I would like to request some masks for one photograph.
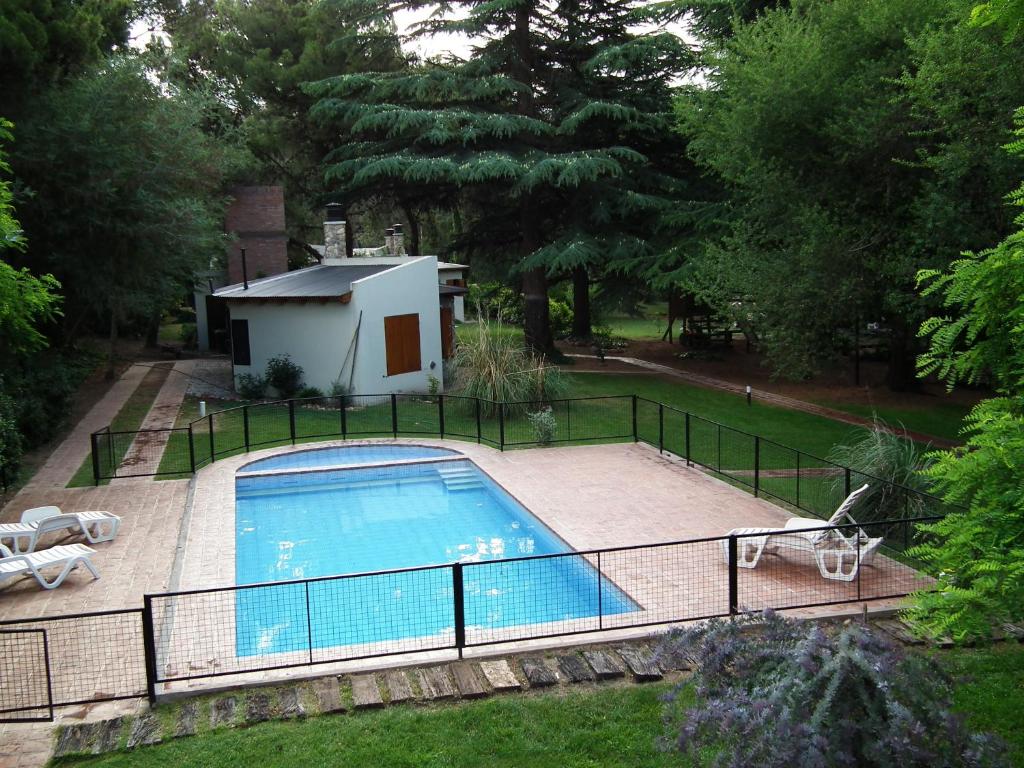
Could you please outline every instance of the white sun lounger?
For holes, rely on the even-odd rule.
[[[827,521],[811,518],[791,518],[782,530],[769,528],[736,528],[727,535],[740,537],[737,541],[737,566],[745,568],[756,568],[764,551],[772,552],[781,547],[808,552],[813,555],[823,578],[851,582],[857,575],[860,566],[869,564],[883,541],[882,537],[870,538],[863,529],[842,529],[834,527],[845,524],[858,525],[849,512],[870,486],[866,484],[850,494]],[[728,563],[728,539],[723,539],[721,547]]]
[[[32,575],[44,589],[53,589],[59,586],[74,568],[83,566],[97,579],[101,577],[90,559],[96,551],[84,545],[77,544],[61,545],[37,552],[14,554],[5,546],[0,543],[0,584],[10,578],[23,575]],[[50,581],[41,573],[41,569],[62,566],[61,571]]]
[[[90,544],[113,540],[119,530],[120,517],[107,512],[99,511],[90,511],[63,514],[58,506],[47,506],[26,510],[21,517],[21,523],[0,523],[0,544],[6,544],[7,540],[11,541],[9,546],[16,555],[35,551],[39,538],[44,534],[61,530],[69,530],[81,532]]]

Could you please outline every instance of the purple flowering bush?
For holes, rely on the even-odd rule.
[[[930,658],[920,653],[908,653],[860,623],[829,629],[817,624],[791,621],[771,612],[730,621],[714,621],[670,634],[662,644],[661,656],[685,658],[694,668],[692,683],[696,704],[690,704],[689,684],[681,685],[665,696],[666,748],[677,749],[697,764],[733,768],[749,767],[828,768],[843,766],[885,766],[942,768],[1009,766],[1005,746],[997,737],[969,732],[961,716],[951,711],[952,682]]]

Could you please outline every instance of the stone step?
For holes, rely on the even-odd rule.
[[[596,680],[596,675],[587,663],[576,653],[558,656],[558,667],[563,676],[571,683],[592,682]]]
[[[197,731],[198,712],[199,711],[197,702],[191,700],[183,703],[179,711],[174,734],[175,738],[186,737],[195,735]]]
[[[390,702],[393,704],[399,704],[411,701],[415,698],[408,678],[402,670],[389,670],[385,676],[385,683],[389,693]]]
[[[557,684],[558,680],[556,673],[548,666],[542,657],[522,657],[520,661],[523,671],[529,683],[531,688],[545,687]]]
[[[304,703],[302,701],[301,691],[296,685],[282,689],[279,694],[281,709],[281,716],[284,718],[303,718],[307,715]]]
[[[271,717],[271,703],[270,696],[265,692],[254,692],[248,698],[246,705],[245,720],[247,724],[251,725],[268,721]]]
[[[124,718],[119,717],[103,721],[97,724],[96,738],[91,751],[95,754],[102,754],[116,750],[120,745],[120,740],[123,728]],[[190,704],[195,708],[195,702],[187,702],[186,705]]]
[[[312,687],[318,703],[321,713],[331,713],[343,711],[347,708],[341,698],[339,684],[337,677],[331,676],[313,681]]]
[[[127,742],[127,749],[133,749],[137,747],[157,744],[161,742],[161,734],[160,723],[152,713],[146,713],[134,719]]]
[[[923,645],[924,641],[911,632],[910,628],[904,622],[893,619],[884,619],[875,622],[876,626],[883,631],[899,642],[908,645]]]
[[[503,692],[521,689],[521,684],[512,670],[507,660],[502,659],[495,661],[482,661],[479,665],[489,685],[497,692]]]
[[[60,731],[54,753],[54,757],[62,757],[68,755],[85,752],[94,735],[94,723],[79,723],[63,727]]]
[[[418,674],[418,680],[423,698],[432,701],[449,699],[454,697],[455,691],[446,667],[431,667],[417,670]]]
[[[638,682],[647,682],[660,680],[663,676],[650,650],[643,647],[627,646],[618,649],[618,653],[630,671]]]
[[[353,703],[357,709],[382,707],[384,703],[374,674],[365,674],[363,675],[353,675],[351,679]]]
[[[489,690],[483,685],[474,669],[475,665],[468,662],[459,662],[451,664],[451,670],[454,677],[456,686],[462,698],[470,699],[483,697],[489,695]]]
[[[228,696],[214,700],[211,706],[211,728],[215,728],[223,726],[233,726],[237,704],[237,699],[233,696]]]
[[[612,653],[598,650],[583,651],[583,656],[593,669],[598,679],[603,680],[615,678],[624,676],[625,670],[622,664]]]

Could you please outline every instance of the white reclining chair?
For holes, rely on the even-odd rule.
[[[18,554],[13,553],[5,546],[0,543],[0,585],[8,579],[23,575],[32,575],[43,589],[53,589],[60,586],[74,568],[83,566],[97,579],[101,577],[90,559],[95,550],[78,543],[69,545],[60,545],[37,552]],[[41,573],[41,569],[62,566],[61,571],[50,581]]]
[[[9,546],[15,554],[31,553],[35,550],[40,537],[44,534],[60,530],[79,531],[90,544],[113,540],[119,529],[120,517],[104,511],[89,511],[65,514],[56,506],[46,506],[27,510],[22,514],[20,523],[0,523],[0,544],[5,544],[7,539],[12,540]]]
[[[883,541],[883,537],[871,538],[861,528],[841,529],[835,526],[846,525],[858,525],[849,512],[870,486],[866,484],[851,493],[827,521],[811,518],[792,518],[786,522],[784,529],[760,528],[736,528],[726,535],[741,537],[737,540],[737,566],[755,569],[764,551],[772,552],[781,547],[804,551],[813,555],[823,578],[851,582],[857,575],[860,566],[869,564]],[[728,539],[722,539],[722,546],[725,557],[728,562]]]

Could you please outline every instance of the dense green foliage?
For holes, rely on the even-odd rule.
[[[773,613],[734,621],[713,621],[672,634],[662,646],[662,654],[683,656],[693,667],[694,704],[669,696],[666,717],[675,746],[696,763],[735,768],[752,765],[778,767],[905,766],[932,767],[1009,766],[1004,743],[990,736],[971,733],[951,708],[952,682],[931,658],[904,652],[871,628],[851,623],[832,633],[819,624],[784,619]],[[676,691],[690,693],[682,685]]]

